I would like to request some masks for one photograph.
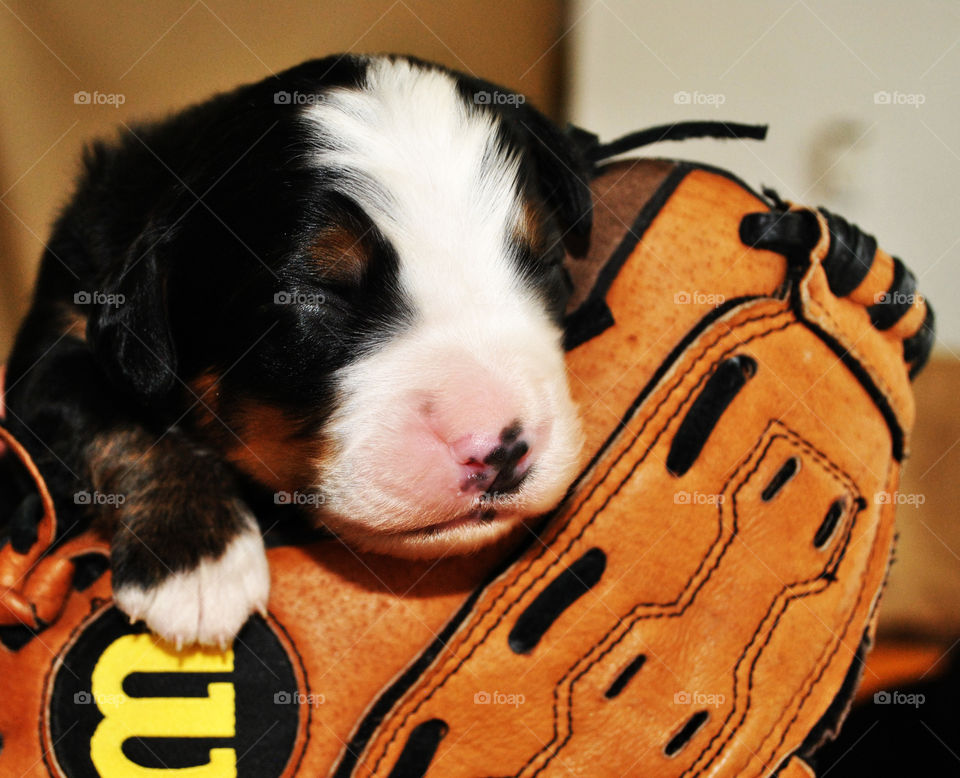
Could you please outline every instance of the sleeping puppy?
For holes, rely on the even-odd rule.
[[[313,520],[357,548],[410,558],[466,552],[501,537],[521,520],[554,508],[574,478],[581,436],[566,380],[559,324],[569,289],[562,263],[564,247],[583,246],[590,230],[591,200],[583,162],[567,137],[519,97],[484,82],[408,58],[344,56],[315,61],[202,103],[157,124],[135,127],[89,151],[77,192],[57,222],[42,263],[35,298],[8,365],[9,425],[31,451],[55,496],[65,536],[92,525],[111,536],[115,604],[172,643],[225,644],[268,599],[269,576],[261,533],[245,495],[258,490],[301,505]]]

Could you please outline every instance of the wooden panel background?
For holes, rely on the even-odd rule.
[[[27,308],[36,266],[56,211],[68,199],[82,146],[89,138],[111,134],[121,121],[157,116],[241,83],[253,81],[308,59],[342,51],[409,53],[494,80],[529,95],[537,105],[552,115],[559,113],[564,20],[562,0],[365,0],[294,0],[271,4],[232,0],[166,0],[150,3],[101,0],[84,2],[13,0],[0,5],[0,190],[0,362],[7,354],[18,322]],[[74,104],[74,94],[80,90],[125,96],[121,107]]]

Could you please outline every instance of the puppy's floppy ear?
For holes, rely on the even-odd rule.
[[[562,130],[532,106],[522,105],[513,118],[523,128],[529,150],[536,166],[536,174],[541,194],[559,222],[565,246],[570,253],[576,256],[584,254],[588,246],[592,227],[593,201],[590,187],[591,169],[580,146],[576,132],[572,127]]]
[[[107,278],[104,289],[98,290],[99,301],[88,321],[87,338],[97,360],[112,381],[143,404],[161,402],[175,385],[177,358],[171,331],[167,301],[167,268],[163,258],[166,231],[153,227],[144,230],[129,248],[123,261]]]
[[[526,97],[513,91],[476,77],[454,73],[461,94],[468,105],[486,108],[501,116],[507,135],[527,149],[535,168],[534,174],[540,194],[558,221],[566,249],[576,257],[584,254],[588,245],[592,224],[593,203],[590,185],[593,167],[587,156],[586,134],[571,126],[565,131],[528,103]]]

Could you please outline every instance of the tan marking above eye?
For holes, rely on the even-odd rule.
[[[546,249],[543,225],[544,218],[542,208],[531,199],[524,197],[521,201],[521,205],[516,222],[513,229],[513,237],[515,241],[527,243],[533,252],[540,252]]]
[[[342,226],[332,226],[320,231],[310,243],[309,255],[316,260],[321,278],[334,281],[357,282],[361,279],[369,260],[368,250],[364,235]]]

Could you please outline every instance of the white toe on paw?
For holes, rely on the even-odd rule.
[[[134,620],[143,620],[151,631],[177,647],[196,643],[224,647],[230,643],[253,612],[266,612],[270,583],[269,570],[262,538],[258,530],[251,528],[233,539],[219,558],[203,560],[198,567],[171,575],[155,586],[145,589],[132,585],[117,587],[114,592],[114,603]]]

